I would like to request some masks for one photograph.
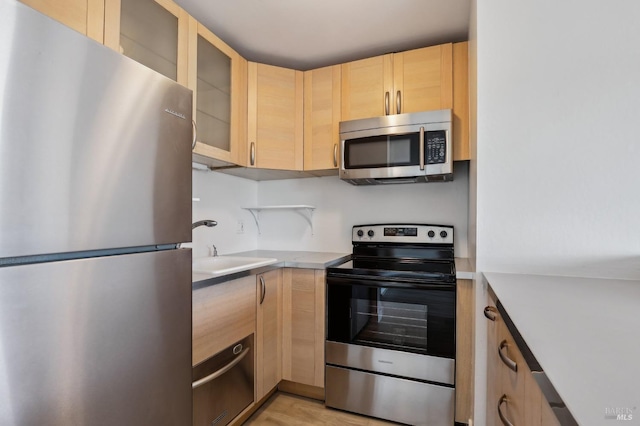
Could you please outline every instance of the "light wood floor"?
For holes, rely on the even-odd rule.
[[[310,425],[355,426],[387,426],[396,424],[327,408],[319,401],[280,392],[276,392],[267,402],[246,421],[243,425],[304,426]]]

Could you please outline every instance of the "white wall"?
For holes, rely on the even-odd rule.
[[[411,222],[454,225],[456,255],[466,258],[467,250],[467,226],[468,168],[466,163],[454,163],[455,174],[453,182],[370,186],[354,186],[341,181],[336,177],[297,179],[259,182],[258,202],[262,205],[308,204],[316,207],[313,217],[314,234],[304,218],[292,212],[268,211],[261,213],[261,234],[258,238],[259,249],[328,251],[335,252],[351,252],[351,227],[358,224],[394,222]]]
[[[194,257],[209,256],[207,245],[215,244],[219,254],[225,254],[257,249],[257,232],[255,226],[248,221],[253,221],[249,212],[241,208],[256,205],[258,186],[257,182],[219,173],[193,170],[193,196],[201,200],[193,203],[193,221],[205,219],[212,219],[217,221],[218,225],[212,228],[202,227],[197,228],[192,232]],[[236,233],[238,219],[244,221],[244,234]]]
[[[640,135],[637,129],[640,117],[640,25],[640,2],[629,0],[610,2],[595,0],[566,1],[536,0],[517,1],[495,0],[488,2],[472,0],[471,41],[477,48],[477,153],[472,155],[477,161],[477,270],[625,277],[639,278],[640,240]],[[481,312],[485,304],[485,283],[478,279],[477,294],[475,425],[484,426],[486,377],[486,332]],[[470,196],[475,190],[476,173],[472,159]]]
[[[602,1],[598,0],[563,1],[541,0],[516,1],[496,0],[477,4],[478,117],[477,152],[478,169],[477,182],[477,267],[483,270],[620,276],[640,255],[640,97],[640,24],[640,2],[633,0]],[[625,275],[640,278],[640,270],[633,269]]]

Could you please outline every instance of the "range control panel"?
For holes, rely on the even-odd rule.
[[[393,224],[380,224],[376,225],[362,225],[354,226],[352,232],[352,242],[380,242],[430,244],[453,244],[453,227],[444,225]]]

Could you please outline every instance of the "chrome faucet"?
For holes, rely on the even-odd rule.
[[[210,255],[213,257],[217,257],[218,255],[217,249],[215,245],[212,244],[209,248],[210,248]]]
[[[200,226],[202,226],[213,227],[217,225],[217,222],[213,220],[199,220],[201,221],[194,222],[192,225],[192,230]]]

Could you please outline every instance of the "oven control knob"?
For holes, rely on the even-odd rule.
[[[443,231],[440,232],[440,237],[442,238],[446,238],[448,234],[447,232],[443,230]]]
[[[357,232],[357,236],[360,237],[362,237],[364,234],[363,230],[358,230]]]
[[[429,230],[427,234],[429,238],[433,238],[435,236],[435,232],[433,230]]]
[[[367,234],[369,237],[373,237],[374,236],[374,232],[373,230],[369,230],[367,233]]]

